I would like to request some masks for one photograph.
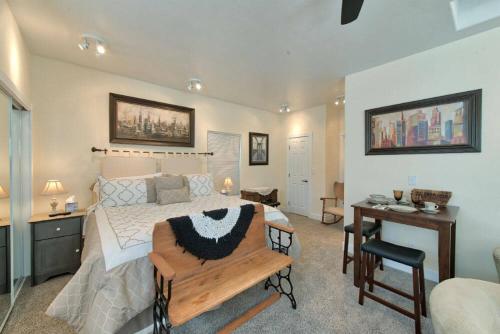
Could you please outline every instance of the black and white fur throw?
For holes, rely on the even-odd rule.
[[[166,220],[169,222],[176,237],[177,244],[198,258],[205,260],[216,260],[230,255],[238,246],[245,236],[254,215],[255,207],[251,203],[240,207],[221,209],[210,211],[204,211],[203,214],[198,214],[173,218]]]

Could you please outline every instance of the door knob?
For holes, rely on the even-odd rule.
[[[302,180],[302,182],[308,183],[308,180]]]

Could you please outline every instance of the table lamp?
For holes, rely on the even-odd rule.
[[[223,183],[224,188],[226,191],[226,193],[231,193],[233,184],[232,179],[230,177],[226,177],[224,181],[224,185]]]
[[[9,195],[7,191],[3,189],[3,188],[0,184],[0,199],[10,198],[9,197]]]
[[[51,200],[50,205],[52,209],[50,215],[49,213],[49,217],[52,217],[60,215],[65,215],[68,214],[64,212],[60,213],[57,213],[57,208],[58,202],[55,196],[55,195],[62,194],[66,192],[63,187],[60,181],[58,180],[48,180],[41,194],[47,196],[53,196]]]

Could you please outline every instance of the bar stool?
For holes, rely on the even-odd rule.
[[[423,263],[426,255],[423,251],[397,245],[379,240],[371,239],[364,243],[361,247],[363,259],[361,265],[361,271],[359,295],[359,304],[363,305],[365,296],[415,320],[415,334],[421,334],[421,328],[420,315],[427,316],[426,311],[424,276],[424,270]],[[389,259],[402,264],[412,267],[413,277],[413,296],[407,293],[387,285],[374,279],[375,259],[377,256]],[[389,302],[371,293],[374,285],[378,286],[409,299],[414,301],[414,313]],[[365,280],[369,285],[369,292],[365,292]]]
[[[362,221],[362,235],[365,239],[365,241],[375,235],[375,239],[381,240],[381,224],[367,221]],[[347,264],[353,261],[355,259],[348,255],[349,233],[354,234],[354,224],[351,224],[344,227],[345,235],[344,246],[343,263],[343,267],[342,271],[345,275],[346,273]],[[380,270],[383,270],[383,265],[381,257],[376,260],[380,262]]]

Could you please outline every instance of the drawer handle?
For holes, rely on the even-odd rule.
[[[60,232],[58,231],[61,231],[61,229],[62,228],[58,227],[57,226],[56,231]]]
[[[80,249],[76,249],[75,252],[78,253],[80,252]]]

